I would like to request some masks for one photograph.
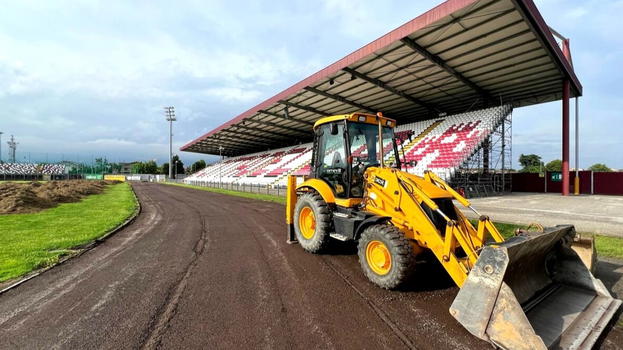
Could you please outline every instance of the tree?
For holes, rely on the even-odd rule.
[[[598,163],[591,165],[589,168],[589,170],[596,172],[610,172],[613,170],[610,168],[602,163]]]
[[[562,171],[562,162],[560,159],[556,159],[549,162],[545,165],[545,169],[548,171]]]
[[[194,173],[205,168],[206,166],[206,162],[203,160],[199,160],[192,164],[189,170],[190,173]]]
[[[183,162],[180,160],[178,155],[174,155],[172,161],[173,159],[173,164],[176,164],[176,170],[174,169],[173,174],[175,177],[175,174],[183,174],[185,173],[184,166]]]
[[[155,161],[153,160],[151,160],[144,163],[143,164],[144,169],[143,170],[144,172],[142,173],[147,174],[154,174],[158,173],[158,167]]]
[[[185,170],[183,162],[179,159],[178,155],[174,155],[172,160],[174,164],[177,164],[177,170],[176,172],[174,168],[173,174],[175,177],[175,174],[185,174]],[[162,174],[167,175],[169,174],[169,163],[167,162],[162,165],[161,169],[160,169]]]
[[[119,173],[121,170],[121,164],[117,163],[109,163],[110,167],[112,173]]]
[[[145,172],[145,166],[143,162],[136,162],[132,164],[132,173],[135,174],[144,174]]]
[[[529,154],[527,155],[521,154],[519,158],[519,162],[522,166],[521,172],[539,173],[543,167],[543,162],[541,161],[541,157],[535,154]]]
[[[96,158],[95,161],[93,172],[99,174],[107,172],[112,171],[109,166],[109,164],[106,158]]]

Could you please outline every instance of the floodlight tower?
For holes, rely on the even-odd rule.
[[[14,137],[15,136],[11,135],[11,139],[7,143],[9,147],[9,162],[14,163],[16,162],[16,148],[18,143],[16,141],[15,143]]]
[[[219,166],[219,187],[222,187],[222,160],[223,162],[222,152],[224,148],[220,145],[219,146],[219,155],[220,159]]]
[[[169,152],[169,179],[171,179],[173,175],[172,169],[173,165],[172,142],[172,121],[176,121],[174,107],[172,106],[167,106],[169,107],[164,107],[166,120],[169,121],[170,126],[169,141]]]
[[[2,162],[2,157],[1,146],[2,142],[1,141],[1,137],[3,133],[4,132],[0,132],[0,165]]]

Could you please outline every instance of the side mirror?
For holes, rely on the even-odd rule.
[[[337,135],[338,133],[338,127],[337,123],[334,123],[330,124],[330,134],[333,135]]]

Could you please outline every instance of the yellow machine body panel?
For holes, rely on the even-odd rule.
[[[315,191],[320,194],[326,203],[335,203],[335,197],[334,193],[332,189],[326,182],[319,179],[312,178],[307,180],[300,184],[296,186],[296,190],[299,191],[308,189]]]
[[[315,129],[319,126],[325,124],[337,121],[347,120],[347,121],[370,124],[378,124],[379,120],[380,120],[382,126],[395,127],[397,122],[393,119],[384,117],[380,115],[361,113],[353,113],[349,114],[338,115],[326,117],[320,119],[314,124],[313,128]]]
[[[330,186],[325,182],[321,180],[317,179],[309,179],[295,187],[297,191],[301,191],[312,190],[320,194],[323,199],[326,203],[336,204],[342,207],[353,207],[358,205],[362,203],[363,199],[361,198],[336,198],[334,193]]]

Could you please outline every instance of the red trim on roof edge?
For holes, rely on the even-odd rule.
[[[570,80],[572,84],[580,97],[582,94],[583,88],[572,66],[565,57],[560,47],[556,41],[548,26],[538,10],[538,9],[532,0],[514,0],[516,4],[521,5],[528,11],[527,15],[531,16],[537,28],[536,28],[547,42],[561,65],[562,65],[564,72]]]
[[[448,0],[443,3],[399,27],[323,69],[272,97],[246,111],[229,121],[209,132],[182,146],[179,150],[184,151],[191,146],[209,136],[256,113],[259,109],[264,109],[281,100],[285,99],[297,91],[333,74],[376,51],[389,45],[411,34],[416,31],[434,23],[443,18],[470,5],[480,0]]]
[[[181,147],[179,151],[184,151],[193,145],[225,128],[237,123],[244,119],[253,115],[259,110],[269,107],[280,100],[285,99],[294,93],[318,81],[336,73],[368,55],[397,41],[435,22],[480,0],[447,0],[432,9],[357,50],[325,68],[306,78],[276,95],[253,107],[227,122]],[[571,65],[566,59],[543,18],[532,0],[513,0],[533,22],[537,31],[550,47],[555,57],[562,66],[565,73],[571,82],[578,95],[582,95],[582,86]]]

